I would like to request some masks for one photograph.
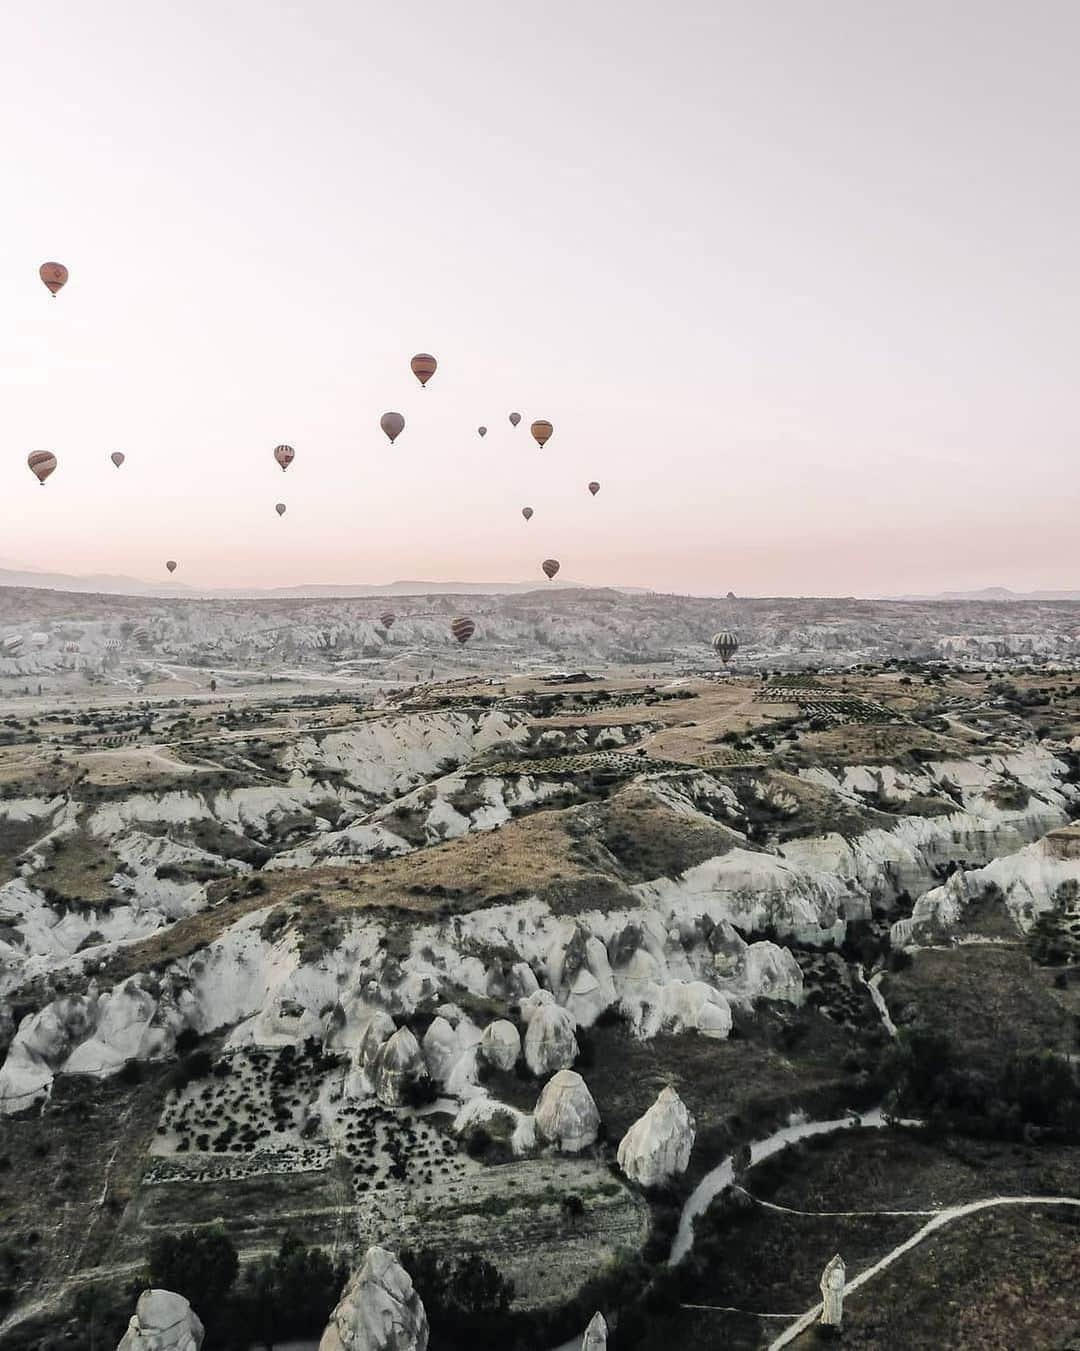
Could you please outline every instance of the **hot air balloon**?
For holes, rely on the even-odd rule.
[[[39,267],[39,275],[42,281],[54,297],[67,281],[69,276],[68,269],[62,264],[55,262],[46,262]]]
[[[23,643],[23,639],[22,635],[9,635],[3,639],[0,645],[0,651],[4,656],[13,657],[20,655]]]
[[[396,412],[388,412],[383,414],[380,420],[380,427],[387,436],[392,444],[404,429],[405,423],[403,416]]]
[[[521,420],[521,414],[517,412],[511,412],[509,415],[509,421],[513,427],[517,427]]]
[[[279,517],[283,516],[286,511],[286,504],[278,502],[275,506],[275,510]]]
[[[145,625],[136,625],[131,632],[131,639],[137,644],[144,647],[149,645],[151,640],[151,635],[149,627]]]
[[[593,497],[600,491],[600,483],[596,481],[591,481],[588,485],[588,490]]]
[[[125,462],[125,456],[123,452],[115,451],[111,453],[110,458],[115,467],[119,468]]]
[[[386,611],[379,615],[379,622],[382,628],[387,630],[391,629],[395,621],[396,617],[393,612]]]
[[[481,438],[482,437],[486,436],[487,430],[486,426],[481,425],[477,428],[478,434]]]
[[[473,636],[476,627],[474,621],[466,617],[458,617],[453,620],[450,627],[451,634],[462,646]]]
[[[560,561],[553,559],[547,559],[542,562],[541,566],[543,571],[549,580],[553,579],[560,569]]]
[[[712,639],[712,647],[720,657],[725,667],[738,650],[739,644],[737,636],[732,631],[724,630],[715,634]]]
[[[526,521],[529,521],[532,517],[534,513],[534,509],[530,506],[522,507],[522,515]]]
[[[295,458],[295,452],[294,448],[285,444],[275,447],[273,454],[276,461],[280,466],[284,473]]]
[[[53,473],[57,466],[56,456],[50,451],[34,451],[29,454],[27,460],[28,467],[38,479],[40,484],[44,485],[46,479]]]
[[[423,387],[435,372],[437,368],[437,361],[431,354],[421,353],[414,356],[410,363],[412,371]]]
[[[530,429],[532,434],[538,445],[542,448],[553,433],[553,426],[549,421],[541,419],[533,422]]]
[[[170,574],[174,573],[178,565],[175,560],[167,560],[166,567]]]

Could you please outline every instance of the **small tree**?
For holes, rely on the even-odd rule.
[[[178,1234],[163,1235],[154,1240],[150,1249],[148,1272],[149,1282],[154,1287],[174,1291],[189,1300],[204,1322],[212,1323],[217,1312],[222,1309],[235,1282],[239,1268],[237,1249],[221,1224],[217,1223],[202,1229],[194,1229]]]

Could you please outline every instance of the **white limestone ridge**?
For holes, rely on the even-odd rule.
[[[608,1330],[606,1321],[601,1313],[597,1312],[590,1321],[583,1335],[581,1351],[606,1351]]]
[[[695,1122],[673,1086],[662,1089],[656,1101],[628,1130],[618,1146],[617,1161],[626,1176],[645,1188],[664,1184],[684,1172],[688,1166],[695,1138]]]
[[[173,1292],[159,1289],[148,1289],[140,1295],[136,1308],[116,1351],[200,1351],[204,1337],[203,1325],[186,1298]]]
[[[391,1252],[378,1246],[368,1248],[362,1267],[351,1277],[319,1343],[319,1351],[426,1351],[429,1335],[428,1321],[423,1305],[410,1277]]]
[[[537,1135],[541,1140],[553,1145],[563,1152],[574,1153],[579,1152],[594,1143],[597,1137],[600,1121],[599,1112],[583,1078],[574,1071],[565,1069],[555,1074],[543,1088],[535,1108],[534,1117]]]

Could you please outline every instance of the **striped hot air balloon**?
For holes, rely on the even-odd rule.
[[[509,421],[513,427],[517,427],[521,421],[521,414],[518,412],[511,412],[509,415]]]
[[[166,560],[166,567],[170,574],[174,573],[178,565],[176,560]]]
[[[124,462],[126,457],[123,452],[115,451],[110,454],[110,459],[116,468],[119,468]]]
[[[44,486],[45,480],[57,469],[57,460],[55,455],[48,451],[41,450],[31,452],[27,458],[27,465],[37,478],[40,484]]]
[[[404,429],[405,421],[402,415],[396,412],[388,412],[383,414],[380,420],[380,426],[392,444]]]
[[[542,449],[553,433],[554,428],[551,422],[543,419],[539,419],[532,422],[530,430],[532,435]]]
[[[286,504],[278,502],[280,503],[275,504],[275,510],[279,517],[283,516],[286,512]]]
[[[596,481],[591,481],[587,486],[591,495],[596,496],[600,489],[600,484]]]
[[[67,267],[57,262],[44,262],[39,269],[39,275],[42,281],[54,297],[66,283],[69,275]]]
[[[147,625],[140,624],[135,626],[131,633],[131,640],[141,647],[146,647],[150,645],[151,639],[151,632]]]
[[[387,630],[391,629],[395,622],[396,616],[393,612],[387,611],[380,614],[379,619],[380,626]]]
[[[457,617],[451,622],[450,631],[459,644],[464,645],[473,636],[476,627],[474,621],[467,617]]]
[[[530,506],[526,506],[522,508],[522,515],[526,521],[530,520],[534,514],[534,509]]]
[[[0,654],[9,657],[15,657],[21,654],[24,638],[20,635],[16,634],[5,637],[0,644]]]
[[[716,633],[711,640],[713,648],[726,666],[739,649],[739,642],[737,637],[732,631],[723,630]]]
[[[560,569],[560,562],[555,559],[545,559],[541,565],[543,571],[549,580],[553,579]]]
[[[295,451],[293,447],[284,443],[275,447],[273,454],[276,461],[280,466],[283,472],[288,468],[295,458]]]
[[[420,353],[412,357],[410,364],[412,371],[423,388],[437,369],[437,362],[435,357],[426,353]]]

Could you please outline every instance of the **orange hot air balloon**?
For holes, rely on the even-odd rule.
[[[110,456],[110,459],[114,466],[118,468],[124,463],[125,459],[124,453],[117,451],[113,451]]]
[[[393,612],[385,611],[379,617],[379,622],[382,627],[387,630],[391,629],[395,621],[396,617]]]
[[[435,372],[438,364],[434,356],[426,353],[419,353],[412,358],[410,363],[412,371],[423,388]]]
[[[587,486],[591,495],[596,496],[600,489],[600,484],[596,481],[591,481]]]
[[[275,510],[279,517],[283,516],[286,511],[286,505],[283,503],[277,503],[275,506]]]
[[[57,262],[46,262],[39,267],[39,275],[42,281],[54,297],[66,283],[69,275],[67,267]]]
[[[542,562],[542,569],[550,581],[560,571],[560,561],[553,559],[547,559]]]
[[[479,426],[477,429],[479,437],[483,437],[486,436],[487,432],[486,426]]]
[[[517,427],[521,420],[521,414],[517,412],[511,412],[509,415],[509,421],[513,427]]]
[[[476,627],[474,621],[466,617],[458,617],[453,620],[450,627],[451,634],[462,646],[473,636]]]
[[[547,420],[540,419],[533,422],[530,429],[532,435],[542,449],[553,433],[553,425]]]
[[[174,573],[178,565],[175,560],[167,560],[166,567],[170,574]]]
[[[295,458],[295,449],[289,445],[282,444],[275,447],[273,454],[276,461],[280,466],[283,472],[288,468]]]
[[[534,509],[529,506],[522,507],[522,515],[526,521],[530,520],[534,514]]]
[[[40,484],[44,485],[45,481],[54,471],[57,467],[57,460],[55,455],[48,451],[33,451],[27,457],[28,466],[38,479]]]
[[[392,444],[404,429],[405,421],[402,415],[396,412],[388,412],[383,414],[380,420],[380,427],[387,436]]]

